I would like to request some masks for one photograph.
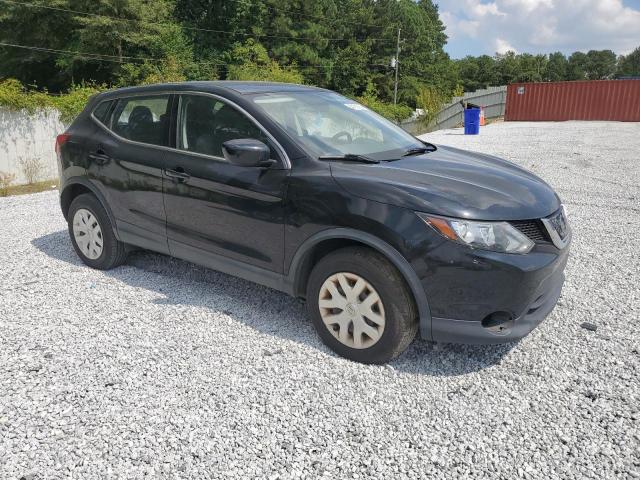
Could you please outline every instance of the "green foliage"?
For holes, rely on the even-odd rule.
[[[626,56],[623,56],[620,58],[617,72],[617,77],[632,76],[640,76],[640,46],[633,51],[633,52]]]
[[[55,96],[49,96],[51,106],[56,109],[61,113],[61,121],[64,123],[70,123],[82,110],[86,105],[90,97],[107,88],[103,86],[99,87],[90,85],[77,85],[71,87],[66,93]]]
[[[587,54],[588,63],[587,64],[587,78],[590,80],[595,80],[608,79],[613,77],[616,71],[617,61],[617,56],[612,50],[603,50],[599,51],[591,50]]]
[[[393,97],[394,70],[388,65],[396,49],[397,28],[401,25],[403,41],[399,82],[400,102],[413,105],[422,85],[433,85],[442,90],[452,91],[458,83],[452,64],[443,49],[447,39],[437,9],[431,0],[317,0],[310,2],[295,0],[255,0],[249,1],[193,0],[49,0],[46,4],[62,10],[47,10],[10,3],[0,15],[0,40],[10,43],[41,46],[81,53],[65,55],[0,47],[0,77],[16,78],[24,84],[36,84],[51,91],[60,92],[69,89],[71,85],[84,82],[120,86],[166,81],[220,79],[249,79],[307,83],[333,89],[350,96],[361,96],[369,83],[374,83],[379,100],[387,104]],[[81,52],[103,55],[89,57]]]
[[[395,105],[381,100],[376,96],[375,88],[372,83],[369,83],[363,95],[357,98],[358,101],[377,113],[390,120],[396,123],[398,123],[410,117],[413,112],[412,108],[406,105],[401,104]]]
[[[290,66],[283,67],[269,57],[267,50],[253,39],[249,39],[243,44],[236,44],[229,55],[229,57],[233,64],[229,65],[227,76],[228,80],[272,81],[288,83],[304,83],[304,79],[302,75],[296,68],[295,64]]]
[[[595,80],[611,78],[616,75],[620,76],[625,57],[621,57],[617,60],[615,54],[609,50],[596,51],[592,50],[587,53],[575,52],[567,58],[563,53],[557,52],[547,55],[518,54],[510,52],[492,57],[486,55],[478,57],[469,56],[459,60],[454,61],[460,81],[466,91],[473,91],[491,86],[505,85],[515,82],[534,82],[580,80]],[[640,57],[640,50],[636,56]],[[633,71],[633,67],[628,70]]]
[[[1,104],[30,109],[58,105],[67,120],[78,112],[84,99],[97,90],[93,85],[125,86],[163,82],[222,79],[261,80],[311,84],[335,90],[345,95],[359,98],[373,109],[396,121],[407,117],[412,108],[435,101],[434,92],[446,99],[462,88],[467,91],[515,82],[596,79],[640,74],[640,49],[625,57],[616,58],[610,50],[577,52],[568,57],[559,52],[548,55],[516,54],[512,52],[494,56],[468,57],[452,61],[444,51],[447,39],[435,0],[46,0],[38,0],[26,5],[6,2],[0,9],[0,42],[67,51],[58,53],[0,47],[0,78],[16,78],[18,87],[2,84]],[[399,26],[402,31],[397,107],[392,105],[395,74],[389,62],[395,54]],[[22,85],[37,85],[42,92],[25,93]],[[44,95],[46,91],[64,94],[59,97]],[[56,10],[37,8],[43,4]]]
[[[422,109],[424,112],[421,119],[425,126],[429,126],[436,118],[442,107],[446,103],[446,99],[435,87],[423,87],[417,97],[417,102],[418,108]]]
[[[567,78],[568,68],[569,64],[567,59],[564,54],[560,52],[556,52],[549,55],[545,75],[545,80],[554,82],[559,81],[565,80]]]
[[[18,80],[12,79],[8,79],[0,82],[0,105],[13,110],[25,110],[32,113],[40,109],[45,109],[50,108],[58,110],[61,114],[61,121],[64,123],[70,123],[76,115],[81,112],[90,97],[101,90],[94,86],[74,86],[69,91],[64,94],[56,95],[50,95],[46,92],[32,91],[25,90],[23,86]]]
[[[498,85],[500,81],[498,74],[499,74],[496,59],[487,55],[476,57],[469,56],[455,62],[457,66],[459,78],[464,90],[471,92],[485,88],[491,85]]]
[[[568,57],[567,75],[567,80],[585,80],[587,76],[586,72],[587,68],[588,59],[586,54],[582,52],[575,52]]]

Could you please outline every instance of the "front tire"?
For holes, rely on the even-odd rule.
[[[418,329],[417,311],[411,293],[402,275],[385,257],[373,250],[361,247],[348,247],[332,253],[323,258],[312,270],[307,286],[307,308],[317,332],[326,345],[341,356],[361,363],[376,364],[385,363],[400,355],[414,339]]]
[[[94,195],[88,194],[82,194],[75,198],[70,205],[68,215],[68,225],[69,233],[74,249],[83,262],[92,268],[103,270],[108,270],[121,265],[125,262],[127,253],[125,244],[117,240],[114,233],[113,227],[104,208]]]

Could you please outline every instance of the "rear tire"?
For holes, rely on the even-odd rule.
[[[125,262],[127,255],[126,245],[118,240],[115,236],[113,227],[105,209],[95,196],[87,193],[78,196],[71,203],[67,216],[69,233],[74,249],[82,261],[92,268],[103,270],[109,270],[121,265]]]
[[[408,347],[415,337],[418,329],[417,309],[410,291],[400,272],[383,256],[374,250],[362,247],[348,247],[332,253],[321,259],[311,272],[307,288],[307,310],[319,335],[325,344],[335,352],[348,359],[366,364],[383,364],[397,357]]]

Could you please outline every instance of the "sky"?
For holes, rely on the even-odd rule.
[[[557,51],[569,54],[575,51],[610,49],[619,54],[628,54],[640,45],[640,0],[434,0],[439,6],[440,16],[445,25],[449,40],[445,49],[452,58],[461,58],[467,55],[493,55],[511,50],[521,53],[549,53]]]

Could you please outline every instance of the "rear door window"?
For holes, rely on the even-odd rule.
[[[170,118],[170,95],[160,95],[157,96],[123,98],[119,100],[113,115],[112,130],[119,136],[132,141],[161,146],[168,146]]]

